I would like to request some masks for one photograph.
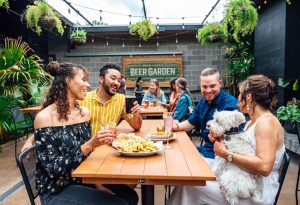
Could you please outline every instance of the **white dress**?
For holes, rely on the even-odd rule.
[[[169,205],[198,205],[202,204],[211,205],[229,205],[219,187],[218,182],[214,181],[207,181],[206,186],[179,186],[175,187],[170,198],[167,203]],[[273,205],[279,186],[278,179],[279,175],[278,170],[282,162],[284,151],[285,153],[285,148],[284,143],[281,148],[276,151],[276,155],[274,164],[271,173],[267,177],[263,177],[263,186],[262,197],[259,202],[255,202],[251,199],[240,199],[238,204],[245,205]],[[255,137],[254,132],[255,127],[259,119],[255,123],[244,132],[253,139],[253,144],[256,148],[256,141]],[[209,165],[212,166],[214,160],[206,159]],[[261,118],[263,115],[259,117]]]

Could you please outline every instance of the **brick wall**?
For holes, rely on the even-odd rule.
[[[56,39],[49,42],[49,54],[56,54],[56,59],[60,62],[71,62],[77,64],[81,64],[87,67],[90,72],[90,82],[92,89],[96,88],[98,85],[98,81],[99,69],[105,64],[109,62],[114,63],[122,67],[122,57],[126,55],[127,57],[130,53],[137,52],[171,52],[181,52],[184,60],[183,65],[183,77],[187,79],[188,83],[188,88],[192,91],[197,92],[193,96],[195,100],[199,100],[200,96],[196,90],[199,90],[199,75],[202,70],[207,67],[213,67],[218,68],[221,73],[221,76],[224,76],[227,65],[227,61],[223,58],[224,50],[221,44],[218,44],[210,46],[203,46],[197,43],[196,39],[180,39],[177,45],[173,39],[168,41],[159,42],[161,43],[158,47],[155,42],[142,43],[142,47],[139,47],[137,43],[126,44],[125,47],[122,47],[122,42],[112,42],[110,41],[108,46],[105,45],[107,41],[97,41],[92,44],[89,38],[86,45],[78,46],[69,53],[67,51],[67,43],[61,40]],[[111,56],[119,52],[125,53],[125,55],[115,56]],[[65,55],[74,55],[79,54],[74,57],[68,57]],[[102,56],[88,55],[86,54],[96,54]],[[81,55],[86,55],[86,57],[79,56]],[[132,92],[130,89],[126,92]]]

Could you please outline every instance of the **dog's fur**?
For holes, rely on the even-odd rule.
[[[248,172],[241,169],[233,163],[228,161],[222,157],[216,156],[214,162],[213,170],[216,175],[221,189],[225,195],[226,200],[232,205],[239,204],[239,198],[252,198],[256,201],[261,198],[262,188],[262,177],[258,175],[252,174]],[[223,136],[226,131],[230,131],[231,128],[239,127],[239,125],[245,122],[245,118],[243,114],[237,111],[223,111],[214,113],[213,120],[207,122],[207,127],[211,130],[218,136]],[[252,144],[250,139],[242,132],[235,134],[224,135],[224,141],[229,151],[235,153],[243,155],[251,156],[255,156],[255,148]]]

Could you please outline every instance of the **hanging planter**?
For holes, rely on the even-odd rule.
[[[146,41],[150,38],[155,34],[157,33],[156,26],[153,24],[152,24],[150,20],[146,19],[144,20],[136,23],[130,26],[129,33],[132,35],[136,35],[141,36],[139,37],[145,41]]]
[[[52,9],[48,4],[43,1],[39,1],[36,5],[31,5],[27,6],[27,7],[24,14],[26,22],[27,22],[27,27],[31,29],[37,33],[39,36],[42,31],[42,27],[43,28],[50,30],[56,28],[58,33],[63,36],[64,30],[62,24],[59,18],[59,14]]]
[[[199,29],[198,28],[198,33],[197,38],[199,43],[205,45],[212,43],[217,43],[215,42],[223,41],[224,37],[223,29],[223,25],[219,23],[215,23],[213,24],[207,24],[203,27]]]
[[[82,45],[86,43],[86,36],[87,32],[85,30],[81,29],[78,29],[78,28],[74,30],[71,35],[71,40],[74,44],[78,45]]]
[[[0,0],[0,7],[3,7],[7,9],[9,8],[9,4],[8,0]]]

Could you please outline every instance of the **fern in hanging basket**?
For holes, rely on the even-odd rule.
[[[85,30],[81,29],[77,29],[73,31],[71,35],[71,40],[74,44],[81,45],[85,44],[86,42],[86,36],[87,32]]]
[[[59,14],[52,9],[48,4],[43,1],[39,1],[36,5],[31,5],[27,6],[27,7],[24,14],[25,19],[27,23],[27,27],[31,29],[37,33],[39,36],[42,31],[42,27],[51,30],[55,28],[56,28],[58,33],[63,36],[64,30],[62,24],[62,23],[59,18]]]
[[[7,9],[9,8],[9,4],[8,0],[0,0],[0,7],[3,7]]]
[[[218,23],[214,23],[212,24],[207,24],[202,27],[203,28],[198,29],[198,33],[197,38],[199,43],[205,45],[218,42],[221,41],[223,41],[224,37],[224,31],[223,33],[224,27],[223,29],[223,24]]]
[[[142,40],[146,41],[150,38],[155,34],[157,33],[156,26],[153,24],[152,24],[150,20],[146,19],[144,20],[136,23],[130,26],[130,30],[129,31],[131,35],[139,35]]]
[[[255,28],[257,24],[258,18],[258,14],[256,9],[253,5],[253,2],[249,0],[231,0],[227,5],[227,10],[223,20],[224,28],[225,41],[228,41],[229,38],[233,38],[234,40],[238,42],[240,41],[240,37],[242,37],[246,35],[251,35]]]

